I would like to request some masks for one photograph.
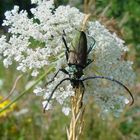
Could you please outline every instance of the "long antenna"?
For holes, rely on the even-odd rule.
[[[123,84],[117,80],[109,77],[101,76],[95,76],[91,77],[88,77],[80,80],[83,81],[84,81],[92,79],[104,79],[109,80],[115,82],[121,86],[128,92],[131,97],[132,101],[130,105],[132,105],[134,102],[134,98],[130,90]]]

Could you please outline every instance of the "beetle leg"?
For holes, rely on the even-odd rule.
[[[55,77],[57,76],[60,71],[66,74],[68,74],[68,72],[64,69],[59,69],[55,75],[53,77],[51,81],[45,83],[45,86],[49,84],[54,81]]]
[[[69,50],[66,40],[65,39],[63,35],[62,38],[62,39],[64,43],[66,49],[65,53],[66,57],[67,62],[68,60],[68,55],[70,51]],[[63,29],[64,34],[65,36],[65,33]]]
[[[83,67],[85,68],[93,62],[95,60],[88,59],[86,65]]]
[[[132,94],[128,88],[123,84],[117,80],[109,77],[101,76],[95,76],[91,77],[88,77],[80,80],[84,81],[92,79],[105,79],[116,83],[123,87],[129,94],[131,97],[132,99],[131,106],[134,102],[134,98]]]
[[[94,40],[93,44],[91,44],[87,52],[87,55],[90,53],[94,46],[96,42],[94,38],[92,36],[93,42]]]
[[[65,78],[63,79],[56,85],[48,99],[48,101],[43,110],[44,114],[45,113],[45,109],[46,109],[50,101],[53,96],[53,95],[56,90],[63,82],[67,80],[72,80],[69,78]]]

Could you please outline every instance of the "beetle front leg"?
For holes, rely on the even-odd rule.
[[[67,62],[68,60],[68,56],[69,52],[70,52],[66,41],[63,35],[62,38],[64,45],[66,49],[65,53],[66,57]],[[65,33],[63,29],[64,34],[65,36]]]
[[[57,76],[60,71],[66,74],[68,74],[68,72],[64,69],[59,69],[55,75],[53,77],[51,81],[45,83],[45,86],[49,84],[54,81],[55,77]]]

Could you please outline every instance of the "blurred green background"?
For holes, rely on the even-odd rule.
[[[78,8],[83,12],[87,13],[91,13],[93,19],[97,19],[103,24],[112,32],[116,32],[120,37],[126,41],[126,45],[129,47],[130,51],[126,54],[124,54],[124,59],[128,59],[134,61],[134,69],[137,75],[136,84],[132,90],[135,100],[135,104],[132,106],[128,106],[119,118],[114,118],[110,115],[105,122],[103,119],[98,116],[99,109],[91,102],[88,104],[85,115],[85,126],[83,135],[82,140],[140,140],[140,104],[139,100],[140,86],[140,25],[140,0],[75,0],[55,0],[56,7],[60,5],[65,5],[69,4]],[[42,98],[34,95],[31,91],[20,99],[14,106],[10,108],[6,111],[0,114],[0,140],[66,140],[66,134],[65,130],[69,123],[69,117],[64,116],[59,107],[52,112],[50,111],[43,114],[41,102]],[[2,61],[0,61],[0,100],[8,94],[13,86],[15,80],[19,74],[15,69],[15,66],[13,65],[6,70],[3,66]],[[31,4],[29,0],[0,0],[0,25],[4,17],[4,11],[12,9],[13,5],[18,5],[22,8],[19,9],[26,9],[29,13],[29,17],[33,16],[29,11],[30,8],[36,6]],[[21,78],[17,84],[17,87],[14,93],[10,99],[11,100],[17,96],[31,83],[32,79],[29,75],[23,77],[25,78]],[[0,37],[7,29],[0,28]],[[0,104],[0,108],[5,105],[4,104]]]

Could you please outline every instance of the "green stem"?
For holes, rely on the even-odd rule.
[[[7,109],[13,104],[17,101],[24,95],[27,93],[30,93],[27,91],[29,91],[43,79],[48,73],[54,69],[54,66],[50,67],[46,72],[47,73],[45,73],[37,79],[35,83],[27,89],[25,90],[11,102],[3,108],[1,110],[0,108],[0,113]]]

